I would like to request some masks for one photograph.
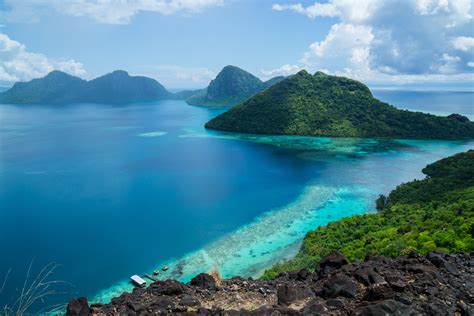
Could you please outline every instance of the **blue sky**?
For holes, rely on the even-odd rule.
[[[194,88],[206,86],[224,65],[233,64],[247,70],[264,79],[277,75],[288,75],[301,69],[316,70],[353,77],[373,85],[429,85],[472,86],[474,79],[474,4],[472,0],[332,0],[326,1],[248,0],[0,0],[0,83],[6,85],[42,76],[55,68],[89,79],[117,69],[124,69],[135,75],[145,75],[155,78],[169,88]]]

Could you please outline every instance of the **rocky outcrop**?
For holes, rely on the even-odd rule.
[[[271,281],[245,279],[238,277],[217,281],[213,275],[199,274],[188,285],[172,280],[154,282],[147,289],[137,288],[131,293],[125,293],[114,299],[108,304],[93,304],[89,306],[85,297],[70,301],[67,310],[67,315],[118,315],[169,314],[205,315],[212,314],[241,315],[461,315],[474,315],[474,256],[461,254],[453,255],[438,251],[422,256],[415,253],[394,259],[374,256],[367,256],[363,262],[349,263],[341,253],[334,252],[320,261],[314,273],[304,270],[283,274]]]

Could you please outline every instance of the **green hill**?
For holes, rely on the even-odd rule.
[[[262,134],[324,136],[343,137],[371,137],[437,139],[451,139],[474,138],[474,124],[464,117],[458,115],[447,117],[440,117],[424,113],[401,110],[374,98],[368,87],[357,81],[348,78],[328,75],[321,72],[311,75],[304,70],[293,76],[289,77],[222,114],[207,123],[205,128],[232,132]]]
[[[229,65],[223,68],[219,74],[211,82],[207,88],[200,91],[196,94],[186,99],[186,102],[191,105],[206,106],[233,106],[245,100],[259,92],[264,90],[270,86],[282,80],[285,77],[276,77],[264,82],[255,76],[237,67]]]
[[[417,180],[401,185],[391,192],[388,198],[381,196],[377,201],[379,212],[375,214],[369,214],[350,217],[334,222],[310,232],[306,236],[299,252],[295,258],[278,264],[265,272],[264,278],[272,278],[282,272],[303,268],[313,268],[320,259],[334,249],[338,249],[347,256],[349,260],[361,260],[368,254],[390,256],[394,257],[415,250],[423,254],[436,249],[448,252],[474,252],[474,149],[438,161],[429,165],[422,170],[426,177],[422,180]]]
[[[57,105],[61,104],[82,103],[111,103],[111,104],[152,101],[172,98],[172,94],[165,89],[162,85],[155,80],[150,78],[137,76],[130,76],[127,72],[119,70],[92,80],[88,81],[79,78],[59,71],[54,71],[42,78],[32,80],[28,82],[18,82],[9,90],[0,94],[0,102],[12,104],[53,104]]]

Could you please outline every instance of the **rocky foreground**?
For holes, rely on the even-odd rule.
[[[474,315],[474,255],[451,255],[438,251],[431,252],[424,257],[412,252],[407,256],[394,259],[372,256],[367,256],[363,262],[349,264],[345,257],[339,252],[333,251],[330,255],[322,259],[313,273],[303,270],[281,275],[274,280],[269,281],[246,279],[238,277],[222,280],[207,274],[197,275],[188,285],[173,280],[159,281],[152,284],[147,289],[137,288],[131,293],[125,293],[114,299],[108,304],[93,304],[89,306],[86,298],[73,299],[69,303],[66,315],[105,315],[170,314],[202,315],[211,314],[234,315],[411,315]]]

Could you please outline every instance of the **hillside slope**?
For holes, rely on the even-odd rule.
[[[272,278],[282,272],[303,268],[310,268],[333,249],[339,250],[347,256],[349,260],[362,260],[368,253],[394,257],[414,250],[424,254],[435,249],[450,252],[474,252],[474,149],[441,160],[429,165],[423,169],[426,179],[416,180],[399,186],[386,198],[382,196],[376,201],[380,212],[373,214],[360,215],[342,219],[308,233],[299,252],[295,258],[278,264],[265,272],[264,278]]]
[[[264,82],[250,73],[235,66],[228,65],[224,67],[206,89],[204,89],[186,99],[186,102],[191,105],[204,106],[233,106],[260,92],[284,79],[284,77],[276,77]]]
[[[145,77],[135,76],[131,76],[125,71],[119,70],[92,80],[88,81],[79,78],[59,71],[54,71],[42,78],[32,80],[28,82],[18,82],[9,90],[0,94],[0,103],[11,104],[47,104],[60,105],[76,103],[96,103],[115,104],[137,102],[146,102],[172,98],[173,95],[164,88],[160,83],[153,79]]]
[[[319,72],[312,76],[304,70],[278,83],[206,123],[205,128],[233,132],[259,134],[321,136],[344,137],[375,137],[431,139],[451,139],[474,138],[474,124],[466,118],[459,115],[455,115],[448,117],[440,117],[424,113],[401,110],[374,98],[367,86],[357,81],[343,77],[331,76]]]

